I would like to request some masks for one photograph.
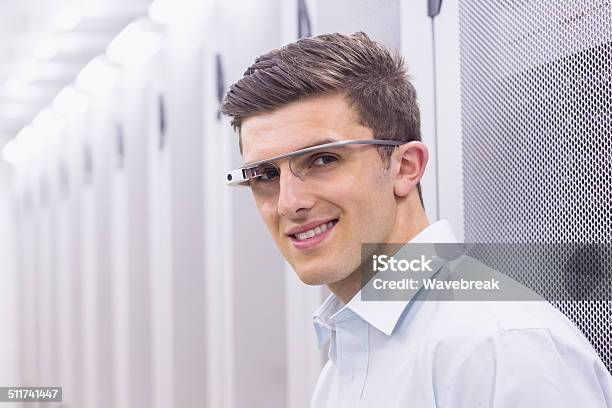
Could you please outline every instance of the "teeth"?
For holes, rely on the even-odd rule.
[[[299,240],[303,240],[314,237],[314,236],[326,231],[334,225],[334,221],[331,221],[327,223],[319,226],[318,226],[313,229],[299,233],[293,235]]]

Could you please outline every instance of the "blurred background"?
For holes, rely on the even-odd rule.
[[[229,191],[224,184],[225,171],[241,164],[236,135],[217,109],[225,92],[258,55],[299,38],[322,33],[362,31],[404,56],[420,100],[423,138],[432,155],[422,185],[429,220],[449,219],[458,238],[467,242],[612,242],[612,8],[610,0],[539,1],[494,3],[477,0],[154,0],[0,0],[0,323],[0,386],[63,386],[63,402],[26,406],[77,407],[284,407],[306,408],[327,351],[317,351],[311,317],[328,292],[301,284],[279,254],[260,219],[247,189]],[[612,307],[610,302],[572,302],[555,303],[585,333],[609,369],[612,365]],[[571,288],[581,283],[579,269],[557,284]],[[535,269],[526,271],[535,290],[545,287]],[[603,290],[612,291],[612,282],[602,282]],[[612,258],[601,262],[612,269]]]

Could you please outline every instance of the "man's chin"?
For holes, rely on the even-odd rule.
[[[302,275],[298,274],[298,278],[305,284],[313,286],[323,285],[328,284],[328,281],[322,277],[316,276],[312,276],[308,274]]]
[[[295,269],[297,275],[300,280],[305,284],[314,286],[321,285],[326,285],[341,281],[345,276],[339,276],[335,273],[327,273],[319,271],[306,271]]]

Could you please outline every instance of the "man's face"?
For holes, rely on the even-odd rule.
[[[280,250],[304,283],[311,284],[328,284],[341,281],[357,269],[361,258],[361,243],[387,242],[394,232],[397,208],[392,185],[376,147],[360,145],[351,147],[351,160],[343,162],[329,182],[314,184],[296,177],[289,169],[287,160],[278,162],[280,172],[278,192],[272,194],[260,194],[253,188],[253,193],[257,207]],[[337,141],[352,139],[373,139],[372,130],[358,123],[357,115],[340,94],[309,99],[293,103],[271,113],[249,118],[242,123],[241,133],[245,163],[265,159],[330,140]],[[308,238],[300,237],[294,233],[317,228],[318,235]],[[330,227],[321,233],[321,228]]]

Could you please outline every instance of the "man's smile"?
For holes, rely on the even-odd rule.
[[[326,237],[330,235],[333,229],[339,220],[335,219],[320,221],[315,221],[296,227],[289,229],[286,234],[292,242],[294,247],[298,249],[311,249],[325,239]]]

